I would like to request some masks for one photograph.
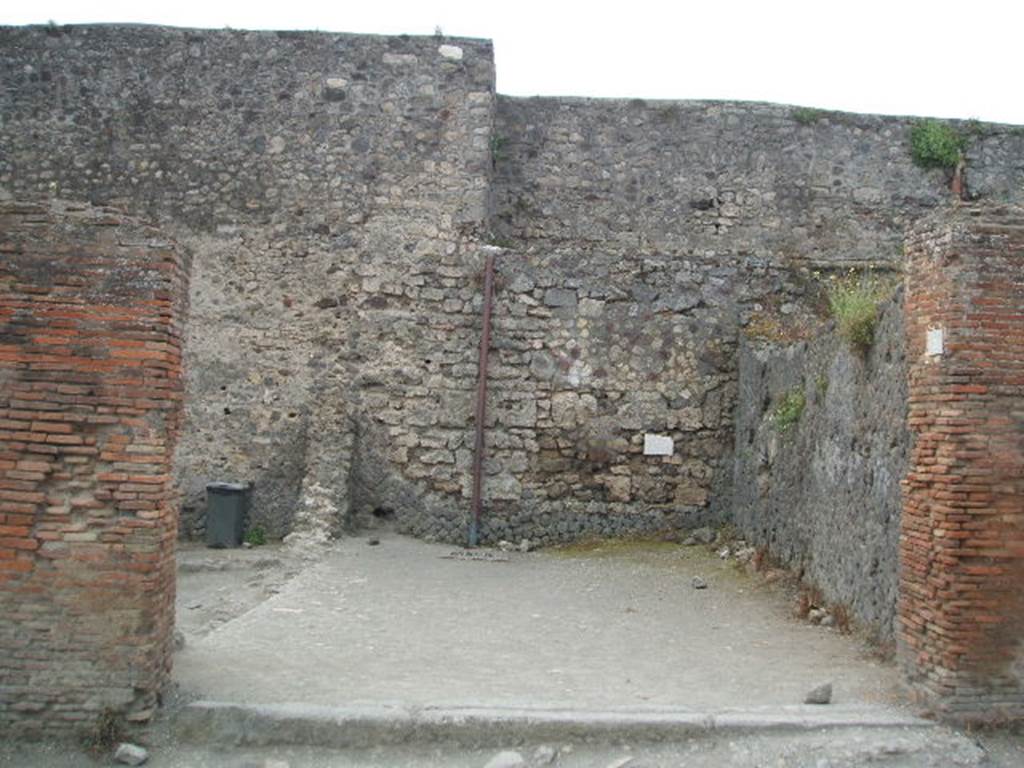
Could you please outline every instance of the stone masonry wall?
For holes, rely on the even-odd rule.
[[[922,224],[909,236],[906,310],[909,374],[910,428],[916,437],[904,486],[901,548],[900,655],[916,693],[952,717],[995,721],[1024,715],[1024,418],[1024,212],[1019,207],[965,207]],[[928,335],[942,334],[941,343],[929,349]]]
[[[180,367],[188,261],[161,233],[108,208],[0,203],[0,617],[0,734],[30,736],[88,730],[104,708],[137,713],[153,707],[170,670],[174,596],[174,553],[178,498],[171,480],[171,454],[179,431],[182,393]]]
[[[705,259],[723,269],[713,282],[721,293],[736,292],[741,300],[764,295],[764,287],[745,284],[767,265],[787,269],[804,263],[819,266],[901,263],[904,227],[949,198],[948,181],[943,170],[924,171],[913,163],[909,143],[910,119],[818,111],[809,119],[798,109],[770,104],[562,98],[515,98],[498,96],[495,127],[495,232],[504,240],[560,253],[616,254],[633,262],[636,275],[643,271],[642,259],[654,256],[675,261]],[[989,200],[1019,199],[1022,194],[1024,135],[1018,127],[981,124],[959,125],[968,135],[968,179],[971,192]]]
[[[691,333],[672,309],[637,314],[631,296],[616,284],[629,285],[633,277],[623,272],[591,271],[586,264],[522,254],[510,249],[464,243],[436,262],[378,267],[376,273],[389,297],[386,305],[361,312],[353,373],[359,400],[353,478],[354,515],[364,516],[375,510],[393,511],[402,530],[449,540],[464,541],[469,504],[484,252],[489,248],[497,252],[486,442],[484,540],[531,538],[544,544],[597,534],[613,535],[675,528],[704,519],[711,469],[700,457],[716,455],[728,423],[718,370],[729,365],[732,341],[714,337],[714,327],[699,331],[706,344],[699,350],[688,343]],[[644,432],[669,435],[688,448],[669,457],[643,456]],[[657,279],[671,283],[672,277],[664,271]]]
[[[900,481],[906,471],[911,441],[907,425],[907,368],[904,344],[902,290],[883,306],[876,330],[874,343],[866,355],[853,352],[833,328],[809,341],[786,345],[744,338],[739,350],[739,394],[735,416],[734,523],[753,545],[766,548],[770,556],[800,572],[805,581],[818,587],[828,602],[844,605],[856,621],[873,629],[880,640],[894,639],[898,581],[898,543],[901,507]],[[789,426],[777,416],[782,403],[799,393],[805,404],[798,420]]]
[[[650,464],[616,465],[612,486],[629,494],[632,512],[675,503],[681,520],[729,519],[734,487],[741,507],[750,495],[733,482],[733,409],[757,407],[737,399],[737,347],[741,329],[769,324],[797,334],[815,326],[819,291],[812,272],[866,264],[899,268],[904,226],[948,198],[947,180],[941,171],[924,172],[910,160],[907,119],[817,112],[809,121],[790,107],[757,104],[497,97],[493,237],[499,243],[523,255],[522,263],[542,266],[541,278],[557,277],[550,296],[539,290],[533,296],[564,320],[556,333],[539,338],[530,359],[568,367],[550,380],[552,398],[591,403],[579,413],[578,434],[607,432],[617,440],[635,440],[642,430],[673,435],[679,464],[659,478]],[[980,126],[968,149],[972,189],[980,195],[1006,198],[1021,194],[1024,175],[1013,157],[1024,150],[1021,134],[1006,127]],[[840,587],[851,564],[823,563],[834,555],[820,554],[817,575],[852,599],[854,589],[861,612],[891,629],[895,571],[889,570],[887,595],[868,598],[869,589]],[[883,553],[878,568],[895,565],[894,481],[889,482],[877,532]],[[870,391],[857,385],[850,384],[870,410]],[[574,434],[553,432],[550,438],[572,444]],[[797,543],[787,557],[810,551]],[[895,409],[882,420],[896,424]],[[566,457],[544,452],[547,462]],[[869,572],[875,557],[864,558]]]
[[[204,485],[210,480],[255,481],[254,517],[272,536],[288,533],[297,509],[320,505],[324,514],[345,516],[348,491],[340,484],[314,499],[302,490],[321,484],[305,478],[308,460],[325,449],[316,425],[337,420],[329,413],[352,396],[346,388],[327,390],[365,310],[395,302],[377,273],[391,265],[436,264],[464,231],[473,231],[485,217],[489,183],[494,71],[491,45],[484,41],[289,32],[213,31],[121,26],[0,29],[0,107],[0,195],[64,197],[118,203],[154,218],[196,256],[187,349],[187,421],[177,472],[186,494],[182,533],[202,533]],[[327,445],[342,466],[349,453]]]
[[[730,504],[739,329],[767,315],[798,325],[810,319],[809,274],[815,266],[899,262],[902,227],[949,196],[942,171],[922,171],[910,163],[905,119],[821,113],[808,122],[786,107],[750,104],[495,98],[491,44],[475,40],[106,26],[0,29],[0,196],[39,198],[55,194],[100,202],[118,201],[151,215],[195,256],[187,350],[187,420],[177,471],[185,492],[182,532],[202,533],[204,484],[210,480],[255,480],[253,519],[274,536],[298,529],[317,538],[375,513],[395,516],[403,530],[462,541],[466,511],[484,247],[500,246],[487,462],[488,536],[553,541],[594,533],[638,532],[727,517]],[[968,151],[970,185],[983,196],[1014,198],[1022,189],[1024,137],[1005,126],[977,126]],[[644,433],[673,437],[676,451],[669,459],[642,455]]]

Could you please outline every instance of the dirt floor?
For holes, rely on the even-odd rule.
[[[244,703],[500,705],[599,708],[682,706],[698,710],[800,704],[810,689],[831,681],[836,703],[899,707],[896,670],[877,659],[858,637],[794,619],[792,596],[716,556],[708,547],[655,542],[615,543],[527,553],[484,551],[470,557],[461,549],[383,534],[375,547],[362,537],[341,541],[323,560],[306,569],[284,548],[264,547],[251,550],[183,550],[180,556],[178,615],[186,646],[176,657],[175,679],[185,696]],[[706,581],[706,589],[693,588],[694,576]]]

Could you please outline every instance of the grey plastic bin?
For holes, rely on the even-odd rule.
[[[242,542],[243,531],[248,512],[250,486],[246,484],[216,482],[207,484],[206,540],[207,546],[216,548],[239,547]]]

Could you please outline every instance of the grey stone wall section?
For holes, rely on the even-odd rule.
[[[819,587],[829,601],[844,604],[855,619],[874,628],[881,640],[893,640],[898,581],[898,543],[901,508],[900,482],[909,462],[910,436],[907,426],[907,366],[902,318],[902,290],[884,307],[876,332],[876,341],[865,358],[851,352],[833,330],[813,340],[781,348],[750,340],[741,342],[739,357],[739,395],[735,421],[734,523],[755,546],[766,547],[772,557],[800,571],[806,581]],[[771,418],[782,399],[793,391],[803,392],[807,402],[800,420],[786,431]]]
[[[120,203],[161,222],[195,255],[194,310],[187,340],[187,424],[179,451],[179,477],[185,493],[182,533],[202,534],[205,482],[216,479],[254,481],[254,518],[276,537],[288,532],[303,488],[306,455],[319,448],[317,381],[333,368],[362,309],[339,304],[355,285],[368,303],[386,302],[374,265],[437,259],[454,237],[479,227],[487,212],[494,74],[491,44],[486,41],[313,33],[192,30],[131,26],[0,28],[0,108],[0,196],[61,197]],[[461,60],[441,55],[442,43],[462,48]]]
[[[653,252],[678,258],[697,253],[720,259],[737,254],[747,262],[789,267],[795,262],[822,265],[900,263],[904,227],[949,197],[945,171],[920,169],[912,162],[909,143],[911,119],[822,111],[803,121],[792,107],[759,103],[498,97],[495,131],[496,162],[495,227],[502,237],[560,248],[614,250],[638,256]],[[986,199],[1020,198],[1024,184],[1024,133],[1017,126],[953,123],[968,135],[968,179],[972,192]]]
[[[160,220],[172,219],[196,231],[238,232],[244,225],[302,236],[330,231],[336,238],[384,212],[398,208],[411,218],[428,219],[427,200],[443,203],[444,214],[458,223],[482,219],[490,123],[473,108],[493,100],[493,55],[487,41],[297,32],[177,29],[147,26],[95,25],[83,26],[0,28],[0,69],[4,87],[0,189],[30,198],[57,192],[64,197],[123,203]],[[438,52],[440,42],[449,42],[464,49],[462,60],[447,59]],[[293,236],[289,253],[299,253],[304,245]],[[392,194],[391,185],[402,185],[405,194]]]
[[[339,365],[334,370],[326,372],[316,380],[311,397],[311,418],[307,431],[306,452],[302,459],[303,476],[301,489],[290,531],[284,539],[286,543],[304,547],[313,544],[324,544],[341,535],[346,527],[351,525],[349,505],[350,499],[349,481],[354,439],[354,428],[349,410],[349,388],[347,372]]]
[[[391,509],[402,531],[460,542],[465,532],[480,314],[482,249],[500,246],[489,408],[485,540],[530,538],[549,543],[585,536],[646,532],[729,519],[740,330],[768,315],[796,325],[813,319],[814,267],[899,263],[902,226],[949,197],[944,174],[911,165],[905,119],[827,113],[801,123],[789,107],[753,104],[495,97],[492,47],[487,41],[314,33],[188,30],[131,26],[0,28],[0,198],[56,196],[122,204],[157,221],[195,256],[187,349],[187,421],[176,470],[185,495],[181,532],[202,535],[205,485],[210,480],[255,481],[253,520],[280,537],[299,527],[333,531]],[[1024,187],[1024,135],[1008,126],[975,125],[968,154],[971,189],[987,197],[1018,197]],[[643,433],[671,435],[677,452],[667,459],[642,456]]]
[[[563,342],[545,340],[532,359],[569,360],[574,369],[602,373],[581,385],[580,395],[595,397],[621,436],[629,408],[609,408],[610,394],[646,413],[633,425],[637,430],[673,430],[680,459],[694,474],[685,520],[725,521],[731,516],[733,412],[737,406],[737,340],[741,329],[767,318],[789,328],[814,327],[820,291],[812,272],[858,265],[900,265],[904,225],[950,198],[943,171],[923,171],[911,162],[907,119],[822,112],[809,122],[798,120],[792,108],[767,104],[554,98],[498,98],[495,125],[493,237],[524,256],[523,262],[559,276],[540,300],[566,319]],[[971,188],[985,196],[1020,195],[1024,174],[1009,158],[1024,147],[1024,136],[1007,126],[974,126],[969,153]],[[647,407],[664,396],[672,424],[663,424]],[[658,358],[670,348],[674,359],[688,356],[693,366],[687,371]],[[632,472],[632,487],[650,487],[650,474]],[[596,414],[585,414],[588,429],[600,429]]]
[[[631,292],[634,278],[625,272],[610,273],[607,262],[546,257],[464,242],[434,261],[375,266],[374,275],[395,299],[362,306],[358,338],[352,354],[358,418],[352,481],[353,515],[363,520],[376,509],[394,511],[400,529],[424,536],[463,542],[470,497],[474,409],[482,302],[481,274],[485,249],[496,249],[496,283],[486,436],[484,541],[529,538],[545,544],[591,535],[618,535],[673,529],[706,521],[712,467],[730,438],[731,378],[719,372],[732,366],[734,328],[721,331],[715,323],[693,332],[681,308],[637,309]],[[651,457],[642,454],[644,432],[668,433],[682,447],[671,457]],[[670,269],[650,264],[647,280],[671,288],[679,281],[689,286],[692,276],[674,277]]]

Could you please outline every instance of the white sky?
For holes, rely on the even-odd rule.
[[[683,0],[656,2],[641,0],[569,2],[524,0],[333,0],[317,3],[301,0],[283,2],[192,0],[91,0],[18,2],[9,0],[0,9],[0,24],[112,22],[135,22],[199,27],[251,29],[318,29],[326,31],[429,34],[440,26],[446,35],[491,38],[495,43],[498,92],[513,95],[567,95],[689,99],[735,99],[778,102],[852,111],[968,118],[1024,124],[1024,3],[1019,0]]]

